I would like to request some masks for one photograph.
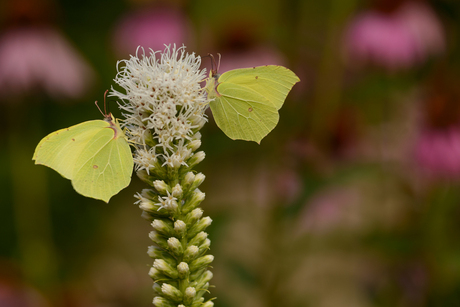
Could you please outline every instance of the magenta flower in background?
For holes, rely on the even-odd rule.
[[[392,70],[402,69],[411,67],[423,61],[429,56],[443,52],[445,47],[445,38],[443,28],[440,21],[432,10],[424,4],[419,2],[407,1],[391,13],[385,13],[375,10],[370,10],[363,12],[355,17],[348,26],[345,35],[345,52],[351,65],[363,63],[371,63]]]
[[[123,17],[115,27],[113,37],[113,42],[115,50],[120,56],[124,56],[128,54],[134,54],[138,46],[148,49],[157,50],[163,50],[165,45],[176,44],[178,47],[189,42],[190,32],[190,28],[189,23],[185,16],[180,12],[174,9],[166,8],[150,8],[146,10],[143,9],[129,13]]]
[[[450,129],[444,130],[427,130],[422,132],[417,141],[415,149],[416,160],[425,172],[434,177],[448,178],[459,177],[460,173],[460,128],[456,127],[451,127]]]
[[[0,38],[0,97],[7,97],[19,95],[34,90],[41,90],[55,98],[75,98],[81,96],[88,89],[94,78],[94,73],[92,69],[79,53],[74,49],[60,32],[51,27],[29,28],[15,28],[5,32]]]

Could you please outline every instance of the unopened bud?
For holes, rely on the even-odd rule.
[[[171,221],[167,220],[165,220],[155,219],[151,224],[154,229],[159,233],[162,235],[167,236],[171,236],[175,234],[174,229]]]
[[[182,213],[186,213],[185,214],[196,208],[205,198],[205,193],[202,192],[197,189],[193,192],[193,193],[190,198],[186,200],[186,201],[182,208]]]
[[[155,188],[160,194],[165,195],[168,193],[166,192],[171,192],[171,187],[168,185],[162,180],[155,180],[154,182],[153,180],[153,185]]]
[[[201,307],[213,307],[214,305],[213,301],[208,301],[204,303]]]
[[[185,289],[184,298],[184,303],[187,303],[185,304],[190,305],[195,297],[197,292],[195,288],[193,287],[188,287]]]
[[[189,245],[194,245],[199,246],[206,240],[208,235],[207,233],[202,231],[202,232],[199,233],[193,238],[189,241]]]
[[[195,174],[192,172],[187,172],[185,176],[183,181],[181,182],[182,184],[182,188],[185,193],[187,193],[190,189],[190,188],[193,183],[195,179]]]
[[[201,145],[201,140],[196,139],[194,140],[193,140],[187,145],[193,152],[197,150]]]
[[[195,178],[191,187],[192,190],[194,190],[200,186],[202,184],[206,177],[204,174],[200,173],[199,173],[195,175]]]
[[[209,265],[214,260],[214,256],[212,255],[205,255],[191,262],[189,266],[191,271],[193,272]]]
[[[196,208],[187,214],[185,218],[185,223],[190,227],[191,227],[201,218],[203,214],[203,210],[199,208]]]
[[[197,254],[202,255],[208,250],[209,250],[211,242],[209,239],[205,239],[203,243],[199,246],[199,253]]]
[[[183,252],[183,248],[182,245],[178,239],[174,237],[170,237],[167,241],[167,242],[169,249],[174,255],[178,257],[182,256]]]
[[[160,295],[162,294],[161,287],[159,284],[155,282],[152,287],[156,294]]]
[[[184,279],[186,279],[190,271],[188,264],[186,262],[182,262],[177,265],[177,270],[179,274],[179,278]]]
[[[176,269],[175,269],[166,262],[165,260],[161,259],[156,259],[153,264],[153,267],[162,273],[172,278],[176,278],[178,277],[178,273]],[[201,258],[197,259],[198,260]]]
[[[206,271],[200,275],[200,276],[196,281],[196,286],[194,286],[198,289],[203,289],[206,284],[212,279],[213,275],[214,274],[210,271],[208,270]]]
[[[181,197],[183,193],[182,186],[180,184],[176,184],[173,188],[172,191],[172,195],[177,198],[180,198]]]
[[[149,238],[160,247],[164,249],[168,249],[168,245],[165,237],[159,234],[159,233],[155,231],[151,231],[149,234]]]
[[[183,260],[187,262],[189,262],[193,260],[197,257],[199,253],[199,249],[198,247],[194,245],[190,245],[185,251]]]
[[[202,136],[200,132],[196,132],[192,137],[192,140],[200,140]]]
[[[205,156],[206,156],[204,151],[200,151],[196,153],[187,161],[190,168],[192,168],[198,164],[202,161],[204,160]]]
[[[153,280],[159,280],[166,277],[165,276],[164,274],[163,274],[157,269],[153,267],[151,267],[148,274]]]
[[[174,224],[174,229],[177,235],[182,238],[184,235],[187,229],[186,223],[180,220],[177,220]]]
[[[181,291],[175,287],[169,284],[165,283],[163,283],[162,287],[161,285],[161,290],[164,295],[171,300],[174,301],[178,302],[181,301],[183,296]]]
[[[195,223],[189,231],[187,235],[190,238],[194,236],[198,233],[206,229],[212,223],[212,219],[209,217],[205,217],[201,219],[196,223]]]
[[[172,304],[169,300],[165,298],[160,296],[155,296],[153,300],[153,305],[157,307],[174,307],[177,305]]]

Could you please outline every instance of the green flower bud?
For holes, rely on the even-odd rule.
[[[196,139],[194,140],[193,140],[187,145],[189,149],[190,148],[194,153],[201,145],[201,140]]]
[[[186,279],[188,276],[190,272],[190,270],[188,264],[184,262],[182,262],[177,266],[177,270],[179,274],[179,278],[182,279]]]
[[[160,295],[162,294],[161,287],[157,282],[155,282],[152,287],[155,292],[155,294]]]
[[[202,217],[203,213],[203,210],[199,208],[196,208],[187,214],[185,218],[185,223],[189,226],[187,227],[191,227]]]
[[[193,238],[189,241],[189,245],[194,245],[199,246],[206,240],[208,235],[207,233],[202,231],[202,232],[199,233]]]
[[[187,162],[187,163],[190,169],[194,167],[202,161],[203,161],[205,157],[205,153],[204,151],[200,151],[194,154],[190,158]]]
[[[155,298],[154,296],[153,302],[154,306],[159,307],[176,307],[176,305],[172,303],[168,300],[167,299],[160,296],[156,296]]]
[[[165,275],[160,271],[153,267],[151,267],[148,274],[153,280],[161,280],[167,278],[167,276]]]
[[[183,194],[182,186],[180,184],[177,184],[173,187],[172,191],[172,195],[177,198],[180,198]]]
[[[155,219],[151,224],[154,229],[160,234],[168,237],[174,235],[175,233],[175,231],[173,227],[173,223],[169,220],[165,220]]]
[[[202,274],[200,275],[196,281],[196,283],[195,287],[200,290],[204,289],[206,283],[207,284],[212,279],[213,275],[213,274],[211,271],[207,270]]]
[[[202,135],[201,134],[200,132],[196,132],[192,137],[192,140],[201,140]]]
[[[193,287],[188,287],[185,289],[184,298],[184,302],[186,305],[190,305],[193,301],[196,295],[196,289]]]
[[[174,224],[174,230],[177,236],[179,236],[181,238],[183,237],[187,230],[187,226],[186,225],[183,221],[179,220],[177,220]]]
[[[162,180],[155,180],[154,182],[153,180],[153,185],[158,192],[162,195],[166,195],[168,193],[166,192],[171,192],[171,187],[168,185]]]
[[[212,219],[209,217],[205,217],[201,219],[191,227],[187,235],[188,238],[192,238],[193,237],[200,232],[206,229],[212,223]]]
[[[167,249],[169,246],[165,237],[161,235],[157,232],[156,231],[152,231],[149,233],[149,237],[155,244],[164,249]]]
[[[198,255],[202,255],[206,253],[209,250],[211,242],[209,239],[205,239],[203,243],[199,246],[199,250]]]
[[[213,301],[210,301],[210,300],[206,302],[200,307],[213,307],[214,305]]]
[[[187,172],[182,181],[182,188],[184,192],[184,193],[188,193],[195,179],[195,176],[193,172]]]
[[[190,262],[195,259],[198,255],[199,253],[199,249],[198,247],[194,245],[190,245],[185,251],[184,253],[183,260],[186,262]]]
[[[192,185],[191,188],[191,190],[195,190],[197,188],[204,182],[205,178],[206,178],[204,174],[200,173],[196,174]]]
[[[161,290],[164,295],[167,298],[171,300],[176,302],[180,302],[182,299],[183,295],[181,291],[173,286],[169,284],[165,283],[163,283],[162,287],[161,285]]]
[[[165,260],[161,259],[156,259],[153,264],[153,267],[162,273],[174,279],[177,278],[178,278],[178,274],[177,270],[167,263]]]
[[[188,198],[182,208],[182,213],[186,214],[196,208],[205,198],[205,193],[202,192],[197,189],[192,193],[191,197]]]
[[[183,253],[183,249],[182,245],[178,239],[174,237],[170,237],[167,241],[168,246],[170,251],[177,257],[181,257]]]
[[[204,300],[205,299],[201,297],[194,302],[193,303],[191,306],[192,307],[201,307],[203,303]]]
[[[214,260],[214,256],[212,255],[205,255],[191,262],[189,266],[192,272],[208,266]]]

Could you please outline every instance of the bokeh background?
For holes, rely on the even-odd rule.
[[[279,126],[259,144],[230,140],[216,127],[211,114],[203,130],[203,148],[208,156],[198,168],[208,177],[201,189],[207,194],[203,209],[213,220],[211,230],[214,275],[212,293],[217,307],[282,307],[460,306],[460,2],[456,0],[411,1],[401,0],[235,0],[231,1],[199,0],[152,1],[142,0],[4,0],[0,1],[0,307],[110,307],[151,306],[153,284],[147,274],[152,261],[147,255],[149,225],[141,216],[132,196],[144,187],[137,178],[108,204],[75,194],[69,182],[44,166],[35,166],[31,159],[36,145],[47,133],[88,120],[102,118],[93,101],[102,101],[104,91],[114,85],[117,61],[135,53],[137,45],[162,51],[164,44],[186,45],[188,51],[203,55],[221,53],[221,70],[277,63],[293,70],[300,78],[281,109]],[[121,117],[113,99],[108,99],[112,113]],[[210,58],[203,58],[204,67],[210,67]]]

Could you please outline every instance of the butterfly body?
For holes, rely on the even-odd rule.
[[[85,122],[53,132],[41,140],[37,147],[33,156],[35,163],[47,166],[55,170],[65,178],[70,179],[75,190],[82,195],[102,200],[108,202],[110,198],[130,183],[133,166],[133,161],[130,148],[124,134],[117,121],[109,114],[102,120],[94,120]]]
[[[287,95],[294,84],[300,80],[294,73],[285,67],[272,65],[231,70],[220,75],[212,70],[205,87],[209,98],[213,99],[210,104],[213,115],[217,124],[224,132],[228,136],[232,139],[238,139],[259,142],[276,126],[279,120],[279,116],[278,111],[282,106]]]

